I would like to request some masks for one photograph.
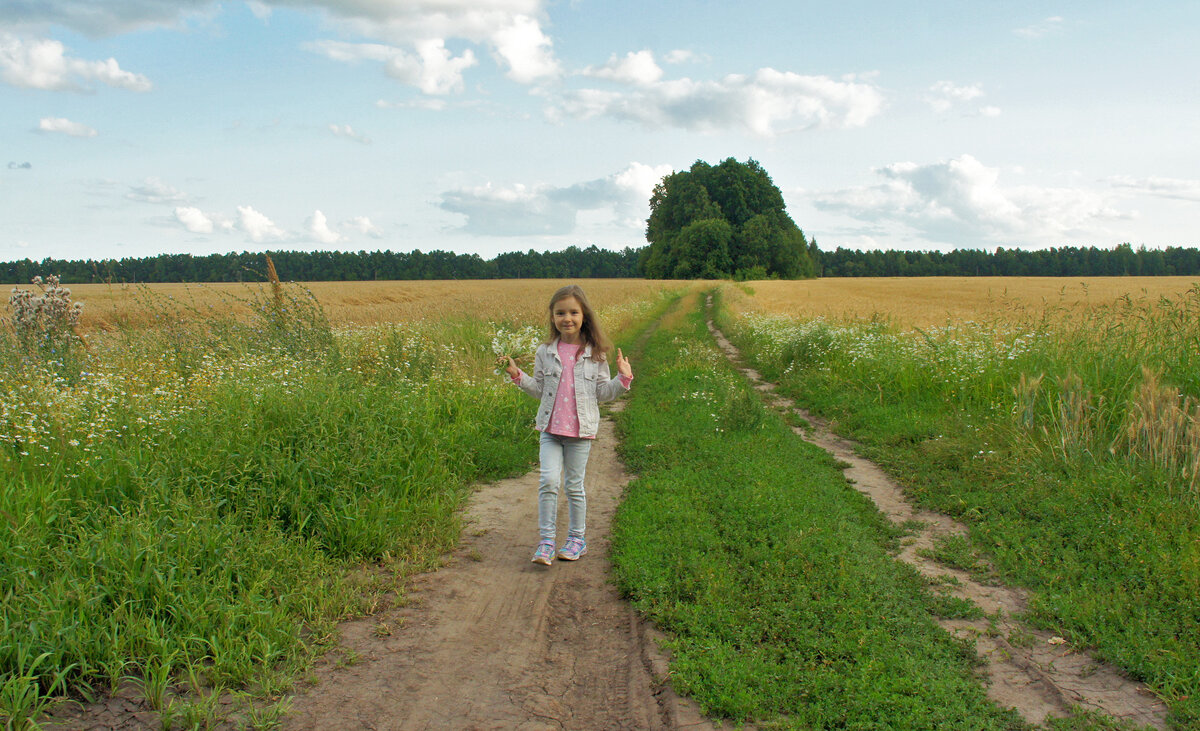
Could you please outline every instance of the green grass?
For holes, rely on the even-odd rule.
[[[1174,728],[1200,729],[1200,497],[1194,481],[1196,446],[1181,438],[1188,398],[1200,397],[1200,370],[1195,347],[1200,338],[1200,289],[1175,300],[1128,302],[1063,321],[1015,319],[992,323],[966,323],[936,331],[901,333],[875,322],[846,326],[768,318],[733,319],[719,312],[720,325],[757,369],[781,384],[783,391],[863,445],[864,454],[884,466],[919,504],[953,515],[970,526],[970,542],[938,548],[948,558],[969,566],[979,551],[1003,579],[1031,589],[1031,620],[1110,661],[1145,683],[1169,704]],[[1183,393],[1165,392],[1167,406],[1146,419],[1146,369]],[[1146,444],[1172,444],[1169,450],[1151,453]],[[1182,426],[1170,432],[1172,417]]]
[[[94,341],[91,350],[53,359],[23,353],[11,337],[0,342],[0,561],[0,727],[25,728],[62,696],[86,701],[133,681],[165,726],[208,720],[218,713],[213,694],[231,688],[242,701],[233,710],[235,721],[268,727],[279,714],[262,701],[278,698],[314,656],[336,640],[335,621],[366,610],[410,572],[432,567],[461,534],[459,511],[475,482],[524,472],[537,458],[528,399],[492,373],[491,337],[498,325],[475,320],[404,324],[333,332],[315,303],[290,296],[287,312],[268,303],[250,322],[189,319],[165,304],[151,331],[125,330]],[[350,570],[366,561],[390,568],[385,574]],[[650,319],[669,303],[665,299],[645,309]]]
[[[849,486],[833,458],[797,437],[777,414],[766,412],[752,390],[715,349],[696,314],[683,327],[655,333],[640,358],[637,393],[618,417],[627,466],[640,477],[630,484],[614,522],[613,557],[617,584],[638,610],[670,633],[673,686],[696,699],[707,714],[774,728],[1024,728],[1017,716],[990,703],[974,674],[974,648],[937,628],[933,611],[966,611],[937,600],[917,573],[891,556],[900,535],[866,498]]]

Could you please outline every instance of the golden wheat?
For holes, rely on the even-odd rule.
[[[308,289],[322,305],[332,325],[359,325],[466,317],[541,323],[550,295],[563,284],[578,283],[583,287],[594,307],[601,311],[692,284],[688,282],[626,279],[527,279],[507,280],[316,282],[295,285]],[[155,309],[165,303],[196,316],[245,314],[247,299],[261,300],[272,297],[271,284],[222,284],[72,285],[73,299],[87,303],[82,326],[88,330],[103,329],[118,324],[134,326],[153,324]]]
[[[924,278],[833,278],[791,281],[757,281],[746,284],[752,295],[737,287],[726,287],[731,309],[790,315],[806,318],[817,317],[840,321],[882,318],[902,327],[928,327],[969,320],[991,319],[1015,313],[1039,315],[1054,312],[1064,313],[1111,304],[1125,297],[1155,301],[1162,296],[1178,296],[1197,284],[1197,277],[928,277]]]
[[[1194,494],[1199,484],[1197,470],[1200,465],[1200,404],[1190,396],[1182,395],[1178,388],[1161,383],[1159,374],[1147,368],[1143,368],[1143,381],[1132,395],[1123,435],[1128,456],[1149,462],[1165,470],[1180,473]]]

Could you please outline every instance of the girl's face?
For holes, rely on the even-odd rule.
[[[579,301],[574,296],[567,296],[555,302],[551,310],[553,323],[562,341],[569,344],[575,344],[580,342],[582,328],[584,320],[583,310]]]

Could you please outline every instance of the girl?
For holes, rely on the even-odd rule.
[[[541,399],[534,427],[540,431],[540,481],[538,495],[540,540],[531,561],[550,566],[555,556],[555,539],[560,478],[564,477],[569,509],[568,537],[556,556],[565,560],[576,560],[586,553],[585,530],[586,502],[584,479],[588,455],[599,424],[598,402],[614,399],[628,390],[633,376],[630,364],[618,347],[616,361],[619,378],[611,381],[607,353],[611,346],[601,329],[582,289],[574,284],[557,289],[550,301],[548,338],[536,351],[533,377],[524,374],[509,356],[506,372],[514,383],[530,396]]]

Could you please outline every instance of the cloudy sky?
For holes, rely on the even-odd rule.
[[[1083,245],[1197,246],[1200,215],[1200,2],[922,2],[773,0],[755,3],[562,0],[0,0],[0,259],[93,258],[282,249],[476,252],[486,258],[513,250],[642,246],[650,189],[665,174],[701,160],[758,159],[782,190],[793,218],[822,247],[925,249]]]

